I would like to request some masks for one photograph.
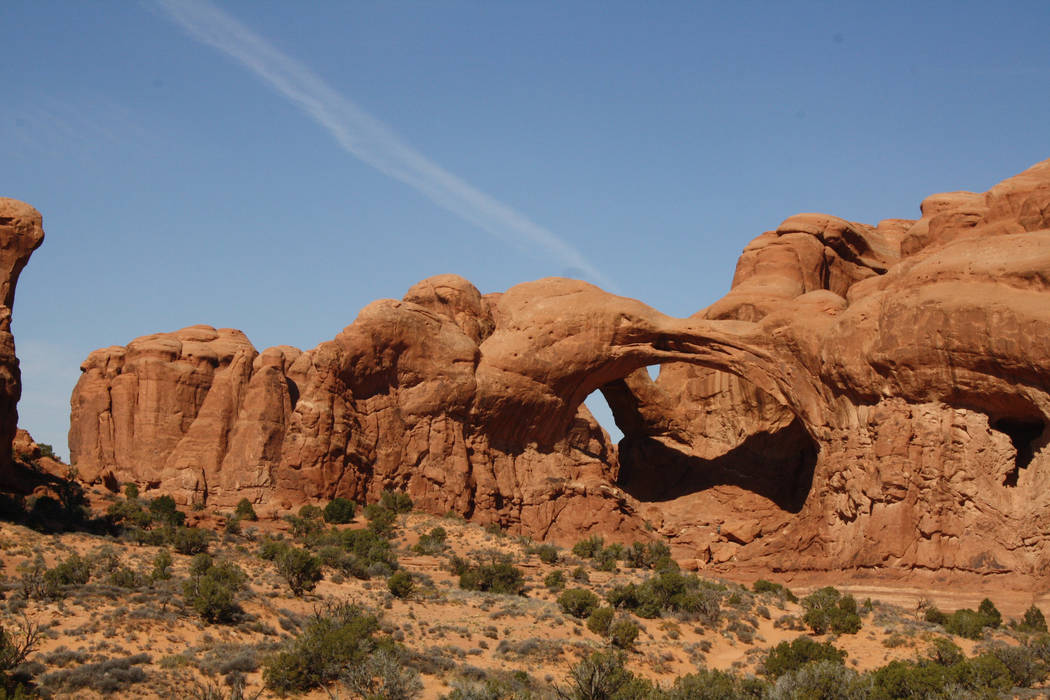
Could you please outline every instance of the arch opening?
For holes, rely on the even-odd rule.
[[[748,492],[779,511],[793,515],[801,511],[810,493],[819,450],[800,418],[775,398],[747,380],[727,372],[672,363],[662,367],[669,374],[666,388],[650,379],[651,375],[643,370],[601,387],[623,436],[618,445],[619,473],[618,486],[645,503],[671,501],[724,487],[723,491]],[[740,504],[741,514],[749,507],[747,497]]]

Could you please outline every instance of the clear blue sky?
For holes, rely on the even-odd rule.
[[[1,4],[0,194],[28,201],[42,211],[47,238],[22,275],[13,317],[23,372],[21,425],[65,455],[69,395],[90,350],[197,323],[242,328],[260,350],[276,343],[309,348],[335,335],[373,298],[400,297],[411,284],[435,273],[458,272],[487,293],[549,275],[582,276],[676,316],[688,315],[725,293],[737,256],[750,239],[799,211],[823,211],[862,222],[917,215],[920,198],[938,191],[984,188],[1050,156],[1050,2],[492,2],[239,2],[7,0]]]

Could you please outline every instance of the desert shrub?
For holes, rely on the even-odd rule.
[[[294,596],[301,597],[305,592],[312,591],[322,578],[321,563],[319,558],[313,555],[309,551],[289,546],[277,555],[275,561],[279,575],[286,581]]]
[[[423,690],[423,685],[418,672],[405,666],[397,655],[386,649],[381,649],[364,658],[359,664],[348,666],[340,677],[341,682],[357,697],[380,700],[410,700],[419,696]]]
[[[949,615],[943,625],[947,632],[970,639],[979,639],[983,638],[984,629],[989,621],[986,617],[979,613],[969,609],[960,609]]]
[[[586,568],[580,566],[575,568],[572,572],[572,578],[576,581],[582,583],[589,583],[590,579],[589,573],[587,572]]]
[[[691,574],[687,575],[675,570],[665,570],[648,578],[640,584],[627,584],[613,587],[606,595],[606,599],[615,607],[630,610],[641,617],[654,618],[672,612],[689,617],[702,617],[710,621],[718,620],[720,612],[720,598],[724,587],[708,583]]]
[[[210,534],[208,531],[202,529],[189,527],[176,527],[171,534],[171,543],[176,552],[186,555],[193,555],[206,552],[209,546]]]
[[[931,646],[928,653],[929,658],[936,663],[945,666],[951,666],[964,660],[965,657],[961,649],[955,643],[948,639],[943,637],[939,637],[932,640]]]
[[[423,554],[434,555],[443,552],[446,548],[447,533],[445,529],[440,527],[434,527],[429,532],[422,535],[413,547],[413,551],[418,554]]]
[[[993,628],[998,628],[1001,624],[1002,620],[1002,616],[994,604],[990,599],[986,598],[980,602],[977,612],[985,619],[985,626]]]
[[[838,662],[823,660],[808,663],[779,677],[766,696],[769,700],[793,700],[803,698],[809,698],[823,700],[855,700],[870,697],[868,690],[869,682],[861,677],[857,672],[847,668]]]
[[[257,521],[258,517],[251,502],[246,498],[242,498],[237,504],[234,511],[234,517],[238,519],[253,521]]]
[[[871,675],[876,697],[903,698],[940,698],[946,696],[946,690],[951,688],[953,694],[947,697],[996,697],[998,693],[1009,689],[1013,685],[1009,671],[999,660],[987,653],[969,660],[963,659],[951,665],[944,665],[931,661],[894,661],[874,671]]]
[[[366,579],[374,575],[387,576],[397,568],[397,558],[388,539],[370,529],[338,531],[338,543],[347,552],[348,556],[341,566],[345,572],[357,578]]]
[[[391,575],[387,582],[388,589],[395,597],[403,599],[408,597],[414,591],[414,581],[412,575],[402,569]]]
[[[1033,604],[1030,608],[1026,610],[1021,620],[1016,626],[1019,631],[1034,633],[1046,633],[1048,630],[1046,621],[1044,615],[1040,609]]]
[[[110,573],[107,580],[110,585],[125,588],[137,588],[143,584],[142,577],[135,571],[125,566],[116,569]]]
[[[981,603],[977,611],[969,609],[959,609],[949,615],[932,606],[925,611],[925,618],[927,622],[942,625],[947,632],[975,640],[982,638],[986,627],[998,627],[1001,623],[1001,615],[992,602],[986,598]]]
[[[626,690],[636,681],[635,676],[625,668],[623,654],[618,651],[594,652],[572,667],[566,678],[566,687],[557,687],[558,696],[563,700],[608,700],[624,698]]]
[[[776,583],[763,579],[759,579],[754,582],[751,589],[757,594],[766,593],[770,593],[776,596],[792,602],[798,602],[798,598],[794,595],[792,591],[782,584]]]
[[[530,554],[536,554],[541,561],[547,564],[552,565],[556,564],[559,559],[559,551],[556,546],[549,544],[542,544],[528,550]]]
[[[785,674],[799,669],[805,665],[814,662],[824,661],[843,666],[846,652],[838,649],[829,642],[819,643],[807,636],[800,636],[790,643],[782,642],[771,650],[762,663],[763,674],[775,680]]]
[[[521,570],[513,565],[509,557],[496,553],[490,555],[487,560],[479,561],[471,565],[459,575],[459,587],[466,590],[475,590],[501,594],[510,594],[519,595],[523,593],[525,588],[524,574]]]
[[[1046,678],[1048,670],[1031,648],[1024,646],[1012,646],[1004,644],[996,644],[988,650],[989,654],[999,660],[1007,669],[1015,687],[1029,688]]]
[[[13,678],[11,672],[23,664],[36,649],[39,642],[40,630],[39,625],[27,617],[23,617],[22,622],[13,630],[9,627],[0,626],[0,697],[18,697],[23,690],[19,681]],[[30,693],[24,693],[28,697]]]
[[[861,619],[857,612],[856,600],[850,595],[842,595],[836,588],[828,586],[820,589],[806,597],[801,602],[806,611],[803,620],[815,634],[824,634],[829,631],[839,634],[855,634],[861,627]]]
[[[935,624],[943,625],[947,622],[948,618],[947,614],[932,606],[926,610],[924,616],[925,621]]]
[[[396,514],[402,514],[411,512],[414,504],[411,498],[405,493],[396,491],[384,490],[381,494],[380,501],[380,505],[384,508]]]
[[[334,524],[345,524],[350,522],[354,519],[356,512],[356,506],[354,502],[344,497],[336,497],[329,502],[323,509],[323,518],[327,523]]]
[[[582,619],[587,617],[600,606],[600,599],[592,592],[588,590],[580,588],[576,588],[565,591],[558,596],[557,603],[564,613]]]
[[[231,562],[219,562],[217,565],[207,553],[198,553],[191,562],[190,578],[183,582],[183,593],[187,603],[207,622],[230,622],[239,610],[234,596],[246,585],[247,577],[237,565]]]
[[[612,622],[608,630],[609,640],[612,645],[620,649],[627,650],[631,649],[640,632],[639,626],[631,620],[626,618]]]
[[[566,578],[564,572],[560,569],[556,569],[545,576],[544,581],[545,587],[552,590],[558,590],[564,587],[566,582]]]
[[[592,558],[604,548],[604,540],[602,537],[595,535],[579,541],[572,547],[572,552],[575,556],[586,559]]]
[[[593,610],[587,618],[587,626],[590,631],[601,636],[607,635],[615,614],[613,608],[609,607],[600,607]]]
[[[365,516],[368,522],[368,529],[379,536],[388,538],[394,534],[396,519],[396,513],[392,510],[377,504],[371,504],[365,507]]]
[[[137,666],[151,662],[150,656],[144,653],[126,657],[106,660],[101,662],[81,665],[73,668],[54,671],[41,677],[40,682],[44,687],[71,691],[89,689],[106,696],[111,696],[126,690],[132,685],[146,680],[146,673]]]
[[[153,515],[141,505],[136,496],[122,501],[117,501],[111,504],[106,511],[107,517],[112,524],[136,528],[148,528],[153,522]],[[134,486],[132,483],[127,486]]]
[[[269,537],[264,537],[259,547],[258,556],[263,559],[269,561],[275,561],[280,554],[291,546],[289,543],[282,540]]]
[[[626,566],[630,568],[641,568],[662,570],[668,568],[676,568],[671,559],[669,546],[665,542],[655,540],[648,543],[634,542],[623,550],[621,558]]]
[[[137,485],[133,482],[129,482],[124,485],[123,492],[126,499],[130,501],[138,499],[139,495],[139,489]]]
[[[323,613],[316,613],[300,634],[281,651],[268,658],[264,663],[264,682],[268,688],[279,693],[300,692],[337,678],[343,668],[359,665],[371,654],[381,649],[392,650],[392,643],[385,639],[377,640],[374,636],[378,629],[378,619],[352,604],[342,604]]]
[[[697,672],[676,678],[673,685],[662,694],[658,696],[659,700],[733,700],[748,699],[757,700],[765,697],[767,685],[764,681],[751,677],[743,678],[728,671],[701,669]],[[812,696],[797,696],[807,698]]]
[[[177,509],[174,499],[168,495],[163,495],[152,499],[149,503],[149,510],[153,519],[167,526],[174,527],[180,527],[185,523],[186,514]]]
[[[91,578],[91,564],[74,552],[66,559],[44,573],[43,578],[43,587],[42,592],[45,597],[57,597],[63,594],[63,588],[67,586],[82,585],[86,584]]]
[[[304,504],[300,509],[297,515],[286,515],[282,518],[289,524],[293,539],[306,540],[319,536],[324,527],[322,516],[323,512],[319,507],[309,504]]]

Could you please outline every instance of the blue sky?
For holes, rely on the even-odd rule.
[[[197,323],[242,328],[260,350],[276,343],[309,348],[332,337],[374,298],[399,297],[417,280],[447,271],[462,274],[486,293],[550,275],[579,276],[678,316],[690,315],[727,291],[738,254],[750,239],[799,211],[821,211],[864,222],[917,215],[920,198],[937,191],[984,189],[1050,155],[1050,41],[1050,2],[900,2],[313,2],[95,2],[11,0],[0,5],[0,67],[5,93],[0,105],[0,195],[22,199],[42,210],[47,238],[19,281],[13,328],[24,374],[20,424],[65,455],[69,395],[90,350]]]

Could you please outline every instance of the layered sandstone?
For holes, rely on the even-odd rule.
[[[485,297],[464,279],[449,275],[424,280],[399,300],[377,300],[332,340],[306,352],[283,346],[258,353],[238,331],[198,326],[91,353],[73,397],[70,445],[73,462],[91,480],[126,481],[227,507],[245,496],[274,511],[337,494],[370,501],[384,488],[405,488],[421,507],[440,514],[450,510],[543,537],[573,539],[592,529],[627,540],[644,534],[646,521],[672,540],[677,555],[703,566],[806,570],[1007,572],[1035,577],[1050,568],[1050,346],[1050,160],[981,193],[949,193],[924,199],[919,220],[890,219],[871,226],[820,214],[795,215],[746,246],[728,295],[687,319],[675,319],[582,282],[548,278]],[[625,436],[617,449],[581,403],[597,389],[604,393]],[[656,382],[643,368],[664,365]]]
[[[17,403],[21,395],[21,376],[11,328],[12,311],[18,278],[33,252],[43,243],[42,219],[40,213],[28,205],[13,199],[0,197],[0,485],[9,486],[12,480],[12,444],[17,428]]]

